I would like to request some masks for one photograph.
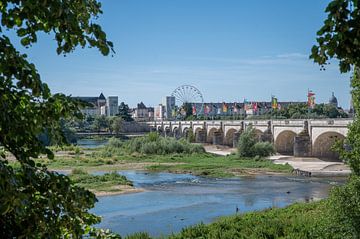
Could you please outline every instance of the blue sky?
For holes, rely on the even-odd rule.
[[[37,44],[27,51],[29,59],[37,65],[43,80],[49,84],[53,92],[61,92],[77,96],[96,96],[103,92],[105,96],[118,95],[120,100],[134,106],[141,101],[152,106],[159,104],[163,96],[170,95],[175,88],[183,84],[195,85],[203,94],[205,101],[218,102],[242,102],[244,98],[250,100],[270,100],[271,95],[277,96],[280,101],[305,101],[308,87],[315,92],[317,102],[327,102],[333,90],[341,106],[348,108],[350,99],[349,74],[341,75],[338,70],[337,62],[334,62],[323,71],[308,59],[311,47],[315,42],[316,32],[321,26],[326,16],[324,10],[329,1],[319,0],[253,0],[249,1],[233,0],[102,0],[104,13],[98,20],[105,30],[109,39],[114,42],[116,53],[113,57],[104,57],[94,49],[80,49],[66,57],[58,56],[55,51],[56,45],[51,36],[43,35]]]

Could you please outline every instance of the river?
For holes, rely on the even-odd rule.
[[[173,232],[178,232],[184,227],[202,222],[207,223],[214,221],[217,217],[234,214],[237,207],[240,213],[272,207],[282,207],[297,202],[316,200],[327,197],[331,185],[342,183],[344,179],[309,178],[294,176],[252,176],[236,178],[218,179],[199,177],[186,174],[152,173],[137,171],[119,171],[134,183],[135,187],[145,188],[145,192],[123,195],[99,197],[99,201],[92,212],[104,217],[99,227],[108,228],[124,236],[136,232],[145,231],[154,236],[167,235]]]

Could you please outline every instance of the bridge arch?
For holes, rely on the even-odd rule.
[[[331,149],[334,144],[337,140],[339,140],[345,139],[344,135],[337,132],[329,131],[331,132],[326,132],[318,136],[315,140],[312,147],[312,152],[313,156],[321,158],[336,160],[339,160],[339,154]]]
[[[219,129],[212,127],[214,128],[212,128],[208,131],[207,140],[208,143],[213,143],[213,138],[214,132],[215,132]]]
[[[173,136],[177,139],[181,138],[181,132],[179,128],[178,127],[174,127],[173,130]]]
[[[184,127],[182,134],[183,137],[186,138],[187,138],[189,134],[189,130],[191,130],[187,127]]]
[[[282,154],[289,155],[293,155],[294,153],[294,139],[296,135],[297,134],[293,131],[289,130],[285,130],[278,134],[277,138],[275,140],[275,147],[276,151]]]
[[[172,135],[172,131],[170,126],[166,126],[165,129],[164,134],[165,132],[165,136],[171,136]]]
[[[234,135],[237,131],[236,129],[232,128],[231,128],[227,130],[225,137],[225,144],[232,147],[233,145]]]

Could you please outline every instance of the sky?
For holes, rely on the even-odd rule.
[[[29,49],[20,49],[28,54],[30,60],[36,64],[44,82],[48,83],[53,92],[62,92],[68,95],[79,96],[98,96],[102,91],[106,97],[114,95],[119,96],[119,102],[123,101],[133,107],[142,100],[148,107],[158,105],[164,96],[169,95],[179,86],[186,84],[193,85],[201,91],[205,102],[243,102],[245,98],[250,101],[270,101],[271,95],[276,96],[279,101],[305,101],[308,88],[316,93],[316,103],[327,102],[334,91],[341,107],[348,108],[350,100],[349,74],[339,74],[338,62],[334,61],[323,71],[309,59],[310,51],[315,42],[317,30],[321,27],[326,16],[324,10],[329,1],[321,0],[303,0],[299,1],[279,0],[143,0],[102,0],[103,13],[98,20],[107,34],[108,39],[114,43],[116,55],[104,57],[95,49],[79,49],[65,57],[56,55],[56,45],[52,35],[41,35],[37,44]]]

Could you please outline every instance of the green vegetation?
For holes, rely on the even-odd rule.
[[[127,179],[126,177],[115,172],[107,173],[103,175],[92,175],[83,170],[79,169],[73,169],[69,176],[72,182],[77,186],[85,188],[94,192],[121,192],[122,190],[117,186],[121,185],[125,185],[132,186],[132,182]]]
[[[106,147],[96,150],[89,154],[67,155],[61,155],[52,160],[46,159],[38,159],[37,162],[41,163],[52,169],[74,169],[74,168],[86,170],[103,170],[108,171],[115,170],[128,169],[132,167],[155,171],[166,171],[178,173],[191,173],[197,175],[216,177],[223,177],[244,175],[258,173],[274,172],[285,173],[290,173],[293,169],[288,165],[278,165],[274,164],[270,161],[259,158],[240,158],[236,155],[224,156],[218,156],[206,153],[187,153],[151,154],[146,154],[124,150],[128,147],[127,142],[116,139],[111,139]],[[146,137],[157,137],[159,136],[150,135]]]
[[[274,147],[271,143],[267,142],[258,142],[257,136],[256,136],[254,128],[250,127],[248,127],[240,136],[237,149],[238,149],[238,155],[241,157],[256,157],[254,156],[266,157],[271,155],[275,153],[275,151]]]
[[[333,220],[337,222],[342,230],[349,233],[342,233],[349,237],[356,238],[360,238],[360,205],[359,201],[360,189],[360,120],[359,116],[360,108],[360,56],[359,51],[360,33],[359,29],[360,17],[360,5],[358,0],[332,0],[326,8],[327,17],[322,27],[317,33],[317,45],[313,46],[312,51],[311,58],[324,69],[331,58],[337,58],[339,61],[339,66],[340,72],[345,73],[354,70],[353,76],[351,80],[352,93],[352,97],[355,113],[354,121],[349,127],[349,131],[347,137],[343,143],[338,143],[338,150],[342,159],[346,161],[352,170],[352,175],[346,185],[334,191],[330,198],[330,208],[333,216]]]
[[[143,137],[139,137],[131,139],[127,141],[121,141],[118,139],[112,138],[102,151],[105,155],[109,156],[123,154],[123,152],[132,153],[137,153],[150,155],[153,154],[162,155],[176,153],[183,153],[187,154],[196,153],[201,153],[205,152],[203,146],[199,145],[191,144],[185,140],[178,140],[171,138],[160,137],[156,132],[153,132],[148,134]]]
[[[348,114],[342,109],[335,106],[336,105],[322,103],[318,104],[312,109],[308,107],[307,103],[294,103],[285,107],[284,105],[281,109],[268,109],[259,115],[238,115],[240,114],[232,115],[225,115],[221,116],[217,115],[213,116],[197,116],[191,115],[187,116],[186,120],[233,120],[256,119],[306,119],[337,118],[349,118]]]
[[[224,239],[241,238],[303,238],[330,238],[328,233],[323,236],[320,223],[322,224],[321,220],[326,219],[322,217],[324,207],[324,202],[317,202],[319,203],[303,204],[295,204],[282,209],[273,208],[259,212],[253,212],[242,215],[237,215],[229,217],[225,217],[209,225],[200,224],[183,229],[179,234],[176,234],[169,237],[173,239],[190,238],[220,238]]]
[[[222,217],[213,223],[206,225],[202,223],[197,225],[185,228],[179,233],[168,236],[169,239],[183,239],[192,238],[196,239],[209,238],[229,239],[238,238],[283,238],[294,239],[292,238],[311,239],[316,238],[323,239],[338,238],[336,239],[355,238],[351,232],[344,229],[333,221],[328,208],[328,201],[322,200],[323,201],[308,203],[297,203],[285,208],[271,208],[266,210],[234,215],[235,216]],[[131,236],[134,239],[146,239],[151,238],[147,233],[139,233]]]
[[[34,64],[28,61],[27,55],[20,53],[14,46],[12,41],[20,41],[22,46],[28,48],[37,42],[38,35],[43,33],[50,34],[57,44],[56,50],[57,54],[69,54],[78,47],[97,47],[103,55],[108,55],[113,49],[113,44],[106,39],[106,34],[96,22],[96,18],[102,13],[100,3],[95,0],[83,1],[60,0],[44,1],[26,0],[28,1],[3,0],[0,4],[1,21],[0,44],[0,144],[15,157],[18,165],[15,169],[7,160],[4,152],[0,156],[0,238],[79,238],[83,235],[100,237],[112,236],[105,231],[97,229],[91,225],[99,222],[100,218],[88,212],[97,201],[94,194],[87,190],[73,185],[67,176],[57,174],[35,164],[34,159],[45,153],[50,159],[54,156],[41,139],[41,134],[46,132],[46,140],[60,142],[66,140],[66,134],[71,132],[65,132],[61,120],[81,116],[79,109],[81,104],[62,94],[51,94],[48,86],[43,82]],[[7,35],[11,35],[11,40]]]
[[[289,173],[293,170],[291,166],[287,165],[277,165],[268,160],[251,158],[245,158],[239,159],[237,155],[223,156],[216,156],[208,154],[199,154],[197,155],[184,156],[178,155],[174,155],[164,161],[157,161],[160,162],[173,162],[178,164],[161,164],[148,166],[147,169],[155,171],[164,171],[186,173],[191,173],[195,175],[214,177],[229,177],[261,173]]]
[[[132,118],[130,113],[129,106],[123,102],[121,102],[118,109],[119,109],[118,115],[122,120],[130,122],[131,121],[133,121],[133,118]]]

